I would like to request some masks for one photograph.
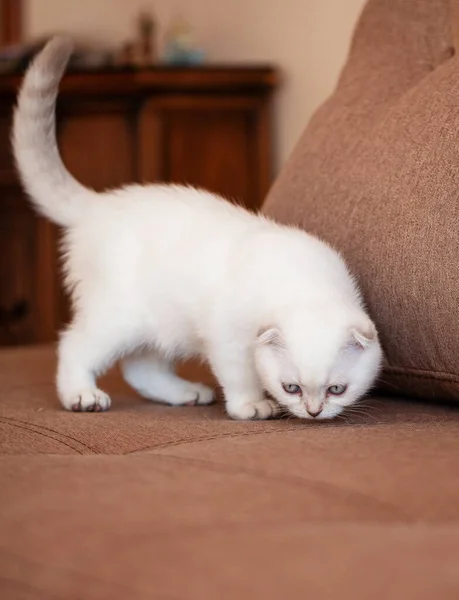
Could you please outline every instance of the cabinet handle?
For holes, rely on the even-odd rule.
[[[17,322],[22,320],[26,316],[29,311],[29,304],[24,300],[18,301],[8,308],[0,306],[0,324],[5,325],[10,325]]]

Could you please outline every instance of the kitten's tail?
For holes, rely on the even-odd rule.
[[[13,121],[12,140],[15,160],[23,184],[38,211],[60,226],[69,227],[79,218],[93,193],[77,182],[69,173],[62,162],[56,142],[55,123],[55,107],[59,84],[73,49],[73,42],[67,37],[54,37],[33,61],[26,73],[19,93]]]

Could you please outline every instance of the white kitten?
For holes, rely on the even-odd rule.
[[[14,118],[13,143],[17,165],[25,187],[39,211],[64,228],[66,286],[71,291],[74,308],[74,321],[60,338],[57,383],[60,400],[66,409],[89,411],[109,409],[110,397],[96,387],[95,377],[121,357],[125,379],[145,397],[173,404],[211,403],[212,391],[205,386],[181,380],[173,372],[174,359],[199,355],[207,360],[224,391],[227,410],[232,417],[241,419],[266,418],[279,413],[280,405],[295,415],[306,418],[331,418],[358,399],[371,387],[380,367],[381,352],[375,327],[363,310],[360,294],[341,257],[327,245],[301,231],[279,225],[239,208],[212,194],[185,187],[160,185],[132,186],[99,194],[76,183],[61,161],[55,141],[55,101],[60,80],[73,47],[67,38],[54,38],[38,56],[25,76]],[[264,398],[264,389],[276,400]]]

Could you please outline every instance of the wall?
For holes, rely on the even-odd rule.
[[[133,34],[138,10],[149,7],[155,11],[163,30],[174,15],[183,13],[195,28],[197,38],[213,61],[253,61],[272,62],[280,68],[282,73],[282,86],[276,99],[275,110],[276,143],[275,158],[276,170],[287,157],[304,126],[315,109],[333,89],[339,72],[345,60],[352,31],[365,0],[128,0],[25,0],[26,32],[27,37],[58,31],[77,33],[111,44],[117,44]]]

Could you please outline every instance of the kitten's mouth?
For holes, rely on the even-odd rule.
[[[294,407],[283,407],[287,413],[296,417],[302,420],[306,420],[312,422],[320,423],[327,422],[331,420],[335,419],[342,413],[331,414],[327,412],[326,408],[325,408],[315,415],[308,412],[306,408],[300,408],[296,410]]]

